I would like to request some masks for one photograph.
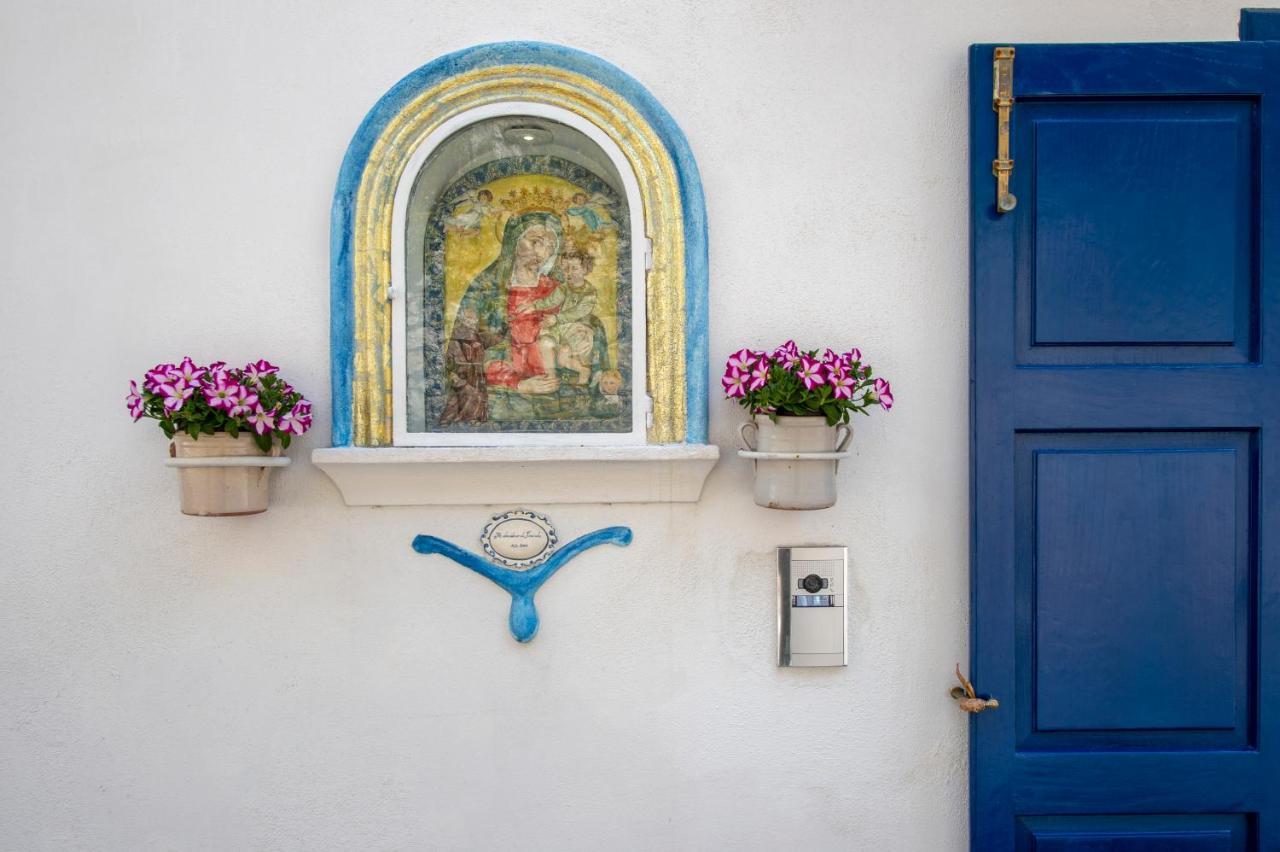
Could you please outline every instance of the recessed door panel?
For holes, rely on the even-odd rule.
[[[1019,105],[1019,129],[1031,136],[1033,180],[1023,202],[1033,208],[1026,216],[1031,248],[1027,268],[1030,362],[1116,362],[1238,361],[1250,358],[1255,273],[1251,251],[1256,230],[1254,134],[1255,104],[1251,101],[1135,101],[1031,102]]]
[[[1249,848],[1250,815],[1235,814],[1225,815],[1134,815],[1025,817],[1019,820],[1017,849],[1029,852],[1242,852]]]
[[[1025,716],[1020,747],[1042,749],[1099,746],[1114,748],[1243,747],[1250,746],[1253,634],[1251,614],[1254,456],[1250,431],[1021,433],[1018,437],[1019,604],[1027,614],[1017,638],[1029,699],[1018,706]]]

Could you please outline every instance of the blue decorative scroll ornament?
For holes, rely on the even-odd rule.
[[[437,537],[425,535],[416,536],[412,544],[414,550],[422,554],[440,554],[488,578],[512,596],[509,619],[510,630],[518,641],[524,643],[533,639],[540,625],[533,597],[544,583],[564,564],[582,552],[600,544],[610,543],[620,546],[628,546],[634,537],[629,527],[615,526],[600,529],[577,538],[556,551],[545,561],[533,568],[523,571],[506,568],[496,564],[483,557]]]

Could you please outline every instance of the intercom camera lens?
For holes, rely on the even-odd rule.
[[[805,590],[810,593],[818,593],[823,587],[823,580],[818,574],[811,574],[802,579],[802,585]]]

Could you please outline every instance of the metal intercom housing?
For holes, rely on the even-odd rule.
[[[842,546],[798,546],[778,548],[778,664],[785,667],[847,666],[847,622],[846,618],[847,548]]]

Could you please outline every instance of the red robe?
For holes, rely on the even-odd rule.
[[[546,275],[541,275],[537,285],[531,288],[508,287],[507,319],[510,344],[510,361],[491,361],[485,365],[486,382],[490,385],[513,388],[523,379],[545,373],[544,366],[537,348],[537,341],[540,334],[544,317],[558,312],[560,307],[516,313],[521,306],[531,303],[550,295],[561,283]]]

